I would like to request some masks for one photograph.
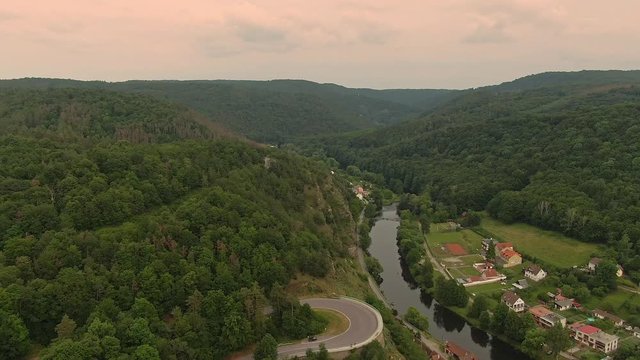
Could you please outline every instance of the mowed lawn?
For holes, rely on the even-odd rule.
[[[505,224],[487,216],[482,219],[481,227],[493,234],[503,241],[512,242],[517,250],[527,255],[535,257],[556,266],[565,268],[575,266],[581,266],[586,265],[592,254],[598,252],[599,248],[597,245],[583,242],[570,238],[556,232],[543,230],[534,226],[519,223],[515,224]]]
[[[431,224],[430,228],[430,232],[427,236],[427,240],[429,245],[438,255],[453,256],[449,254],[441,254],[441,251],[435,251],[437,249],[439,250],[443,244],[452,243],[456,243],[462,246],[466,250],[468,254],[478,254],[481,246],[482,236],[479,235],[471,230],[450,231],[446,224]]]

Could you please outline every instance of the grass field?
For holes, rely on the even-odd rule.
[[[598,308],[610,311],[618,316],[626,319],[631,315],[626,307],[626,303],[633,304],[640,302],[640,295],[619,289],[608,294],[603,298],[592,297],[584,304],[587,308],[592,309]]]
[[[538,258],[554,266],[567,268],[575,265],[580,266],[586,264],[593,253],[597,253],[599,249],[597,245],[583,242],[564,236],[556,232],[543,230],[533,226],[525,224],[505,224],[487,216],[482,219],[481,226],[484,229],[495,235],[497,239],[513,243],[517,251],[530,256]]]
[[[481,246],[482,237],[476,233],[470,230],[453,231],[449,231],[446,224],[431,224],[430,232],[427,236],[427,240],[430,246],[434,251],[439,250],[439,256],[452,256],[449,254],[442,254],[440,248],[442,244],[451,243],[457,243],[466,249],[469,254],[478,254]]]
[[[326,309],[317,309],[314,311],[328,321],[326,329],[321,335],[326,336],[331,336],[340,334],[346,331],[350,326],[350,321],[342,314],[338,312],[332,310]]]

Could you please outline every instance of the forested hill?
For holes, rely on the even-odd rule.
[[[56,79],[21,79],[0,81],[0,88],[94,88],[141,93],[180,103],[198,111],[235,132],[261,142],[276,143],[288,142],[296,138],[320,134],[333,134],[378,127],[395,123],[417,116],[436,107],[456,95],[457,91],[443,90],[417,90],[409,89],[389,90],[351,89],[332,84],[320,84],[308,81],[290,80],[257,81],[131,81],[116,83],[93,81],[86,82]]]
[[[184,128],[183,109],[145,97],[102,90],[3,91],[0,96],[0,284],[0,358],[20,360],[29,349],[43,347],[39,359],[218,359],[258,341],[267,332],[277,338],[298,339],[317,332],[323,326],[308,307],[303,307],[282,289],[294,275],[304,273],[319,277],[334,276],[334,260],[347,255],[354,226],[348,203],[353,196],[345,183],[315,162],[275,149],[254,146],[235,139],[212,137],[195,122]],[[263,307],[270,301],[275,313],[268,319],[263,316]],[[142,131],[120,136],[130,125]]]
[[[79,89],[0,89],[0,135],[25,135],[33,137],[51,136],[68,141],[86,139],[98,139],[105,138],[130,141],[136,143],[166,142],[182,139],[209,139],[239,137],[194,111],[182,106],[161,101],[148,96],[99,90]]]
[[[604,70],[600,71],[594,70],[585,70],[574,72],[548,72],[526,76],[512,81],[489,87],[493,90],[498,91],[508,91],[529,90],[538,88],[549,87],[561,88],[606,85],[613,85],[636,84],[640,83],[640,70],[630,70],[626,71],[620,70]]]
[[[556,230],[585,241],[618,243],[626,233],[631,243],[620,244],[619,259],[629,270],[640,271],[640,86],[599,85],[571,89],[544,88],[511,92],[496,92],[489,89],[481,89],[454,100],[422,119],[365,134],[319,139],[314,143],[308,141],[303,144],[312,149],[323,148],[327,156],[337,159],[343,166],[356,165],[362,169],[384,174],[387,182],[395,191],[430,192],[442,217],[456,217],[465,209],[487,210],[496,217],[507,222],[521,221]]]

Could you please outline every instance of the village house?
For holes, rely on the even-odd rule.
[[[448,341],[445,344],[445,353],[450,356],[454,359],[459,360],[479,360],[474,354],[452,342]]]
[[[597,257],[592,257],[594,258],[591,258],[587,266],[588,270],[592,272],[594,272],[599,264],[602,262],[602,259],[601,259]]]
[[[587,265],[587,269],[591,272],[595,272],[595,271],[597,267],[603,260],[603,259],[597,257],[592,257]],[[624,274],[624,270],[621,265],[617,264],[616,276],[621,278]]]
[[[525,270],[525,276],[529,278],[534,281],[539,281],[543,279],[547,276],[547,274],[540,266],[533,264],[535,265],[531,265],[526,269]]]
[[[571,327],[574,339],[583,344],[605,353],[609,353],[617,349],[619,337],[609,334],[596,327],[579,323],[574,323]]]
[[[599,309],[595,309],[592,313],[594,317],[596,317],[602,319],[606,319],[610,321],[616,326],[620,327],[624,326],[624,320],[612,314],[605,311]]]
[[[511,310],[515,312],[521,312],[525,310],[525,302],[515,293],[511,291],[507,291],[502,295],[501,302],[506,304],[509,308]]]
[[[554,299],[554,304],[557,310],[564,311],[569,309],[573,307],[574,301],[574,299],[571,299],[565,298],[561,296],[557,296],[555,300]]]
[[[513,249],[513,244],[508,242],[506,243],[499,243],[495,245],[496,259],[503,267],[510,267],[518,265],[522,263],[522,256],[517,252]]]
[[[539,305],[529,308],[529,312],[531,313],[533,317],[535,322],[540,326],[545,328],[549,328],[554,326],[557,324],[561,324],[562,328],[566,326],[566,318],[560,315],[555,313],[542,305]]]
[[[640,338],[640,328],[638,327],[634,327],[633,330],[633,336]]]

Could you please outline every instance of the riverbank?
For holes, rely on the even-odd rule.
[[[527,357],[510,344],[496,337],[492,336],[465,319],[465,314],[448,308],[440,304],[427,292],[422,291],[412,284],[408,276],[408,269],[402,265],[399,258],[397,238],[400,219],[396,212],[396,206],[383,208],[383,213],[376,221],[371,231],[371,245],[369,252],[380,261],[383,267],[381,290],[389,303],[402,314],[410,307],[414,307],[429,319],[430,325],[429,332],[431,341],[436,342],[440,346],[446,341],[451,341],[476,354],[479,359],[505,360],[510,359],[523,359]],[[434,266],[434,275],[439,271]],[[420,242],[421,248],[424,242]]]
[[[377,298],[388,308],[392,310],[395,310],[394,306],[390,303],[383,293],[378,284],[373,277],[368,271],[366,266],[364,250],[358,245],[357,253],[358,261],[362,269],[367,275],[369,285]],[[443,358],[447,358],[446,354],[443,351],[443,344],[432,339],[426,337],[423,332],[416,328],[401,317],[401,315],[397,315],[396,319],[415,334],[416,333],[420,335],[420,341],[423,346],[427,348],[430,352],[434,352],[443,357]],[[359,226],[365,218],[364,212],[360,214],[358,225]],[[357,231],[357,244],[360,244],[359,234]]]

